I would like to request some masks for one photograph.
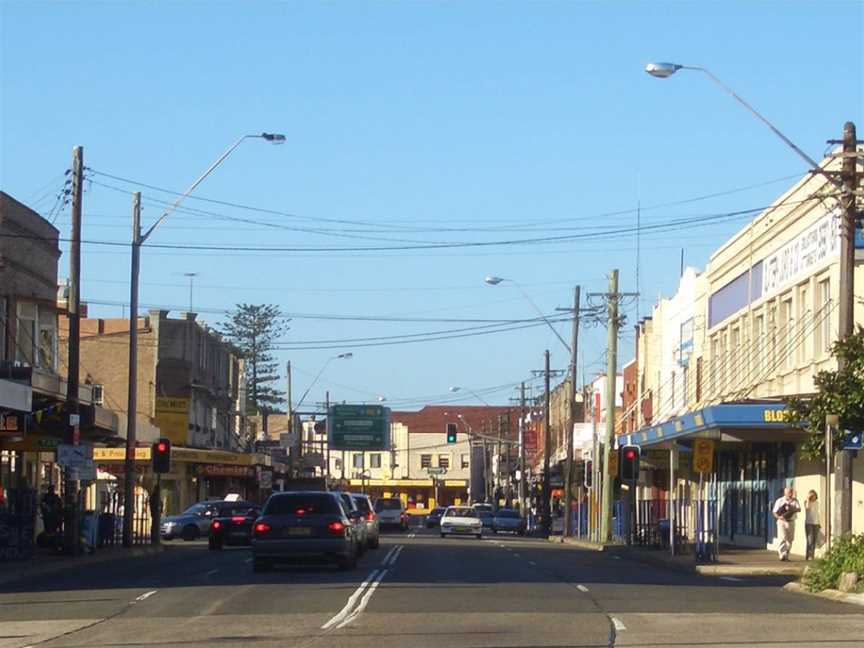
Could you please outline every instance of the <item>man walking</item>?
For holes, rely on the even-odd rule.
[[[780,544],[778,548],[778,556],[781,561],[788,561],[789,555],[794,538],[794,523],[795,517],[801,509],[800,504],[796,498],[794,489],[788,487],[784,489],[783,496],[777,499],[772,510],[773,515],[776,521]]]

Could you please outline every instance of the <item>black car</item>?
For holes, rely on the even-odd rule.
[[[220,550],[225,545],[250,545],[251,541],[254,522],[259,517],[261,510],[260,506],[251,502],[241,501],[237,502],[222,502],[218,504],[218,511],[211,521],[209,531],[209,550]]]
[[[429,514],[426,518],[425,524],[426,528],[435,528],[440,526],[441,519],[446,509],[445,507],[437,507],[432,509]]]

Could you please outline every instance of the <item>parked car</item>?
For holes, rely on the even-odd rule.
[[[492,529],[494,520],[494,514],[489,510],[484,508],[476,509],[475,510],[482,523],[482,526],[487,529]]]
[[[473,535],[478,539],[482,539],[482,523],[477,511],[471,507],[451,506],[447,508],[442,517],[440,527],[440,534],[443,539],[450,535]]]
[[[163,518],[160,527],[161,537],[165,540],[170,540],[179,537],[186,541],[192,541],[202,536],[207,537],[209,533],[211,521],[218,513],[220,504],[224,503],[224,500],[209,500],[194,504],[180,514]]]
[[[524,535],[526,531],[526,522],[517,509],[500,509],[494,514],[492,527],[493,533],[508,532],[520,535]]]
[[[359,540],[359,551],[361,555],[365,552],[368,547],[369,541],[365,517],[357,505],[351,493],[340,491],[336,493],[341,499],[349,519],[356,528],[357,536]]]
[[[350,519],[340,493],[307,491],[273,493],[268,499],[261,515],[254,523],[252,541],[253,570],[257,572],[270,569],[274,563],[283,562],[318,560],[333,561],[342,569],[355,569],[360,551],[360,540],[355,523]]]
[[[375,503],[375,511],[378,516],[380,528],[393,527],[397,527],[404,531],[408,529],[408,519],[406,510],[400,499],[396,498],[379,498]]]
[[[445,507],[437,507],[432,509],[429,514],[426,518],[425,524],[426,528],[434,528],[440,526],[441,519],[446,509]]]
[[[209,530],[209,550],[220,550],[226,545],[247,545],[251,544],[253,526],[261,511],[261,507],[253,503],[247,502],[228,502],[219,505],[219,514],[211,519]]]
[[[371,499],[367,494],[352,494],[351,496],[355,504],[364,518],[366,526],[366,543],[368,548],[373,549],[377,549],[380,544],[380,533],[378,517],[374,511]]]
[[[487,511],[494,514],[494,506],[490,503],[474,503],[473,508],[478,512],[483,511]]]

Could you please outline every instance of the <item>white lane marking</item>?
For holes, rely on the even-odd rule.
[[[613,554],[612,558],[614,559],[619,560],[621,559],[620,556],[615,556]]]
[[[381,571],[377,578],[368,588],[357,606],[352,613],[339,624],[336,628],[340,629],[346,626],[355,620],[361,614],[368,604],[374,592],[387,574],[387,569]]]
[[[627,629],[624,623],[619,619],[615,617],[612,617],[611,619],[613,623],[614,627],[616,631],[622,631]]]
[[[406,537],[409,539],[415,538],[417,534],[415,533],[417,532],[412,532]]]
[[[374,570],[351,595],[342,610],[324,624],[320,629],[326,630],[345,619],[349,614],[353,608],[357,600],[361,595],[366,587],[378,574],[378,570]]]
[[[731,576],[720,576],[719,579],[734,582],[741,582],[742,580],[743,579]]]
[[[395,553],[391,558],[389,566],[391,567],[395,564],[404,548],[404,545],[399,545]]]
[[[253,559],[251,558],[246,558],[244,562],[248,564],[248,563],[252,563]]]
[[[520,554],[516,553],[514,553],[514,557],[519,558],[521,557]]]
[[[219,572],[219,569],[215,569],[208,571],[205,575],[205,577],[209,577],[214,575]]]
[[[393,554],[396,550],[398,547],[398,545],[394,545],[390,550],[385,556],[381,563],[381,566],[386,566]]]
[[[147,592],[137,597],[136,596],[135,602],[138,602],[143,601],[155,594],[157,593],[157,590],[154,590]]]
[[[532,561],[529,561],[529,564],[533,566],[536,566],[536,562]]]
[[[586,586],[579,584],[576,586],[578,590],[584,592],[588,592],[589,590]]]

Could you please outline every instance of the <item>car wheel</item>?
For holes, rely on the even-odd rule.
[[[441,534],[440,532],[440,537],[442,538],[446,538],[447,534],[442,532]]]
[[[224,547],[222,542],[211,537],[208,544],[211,551],[216,550],[220,550]]]
[[[482,539],[482,533],[478,533],[480,534],[476,534],[476,536],[475,536],[478,540]]]
[[[181,534],[181,538],[185,541],[191,541],[199,538],[200,532],[197,526],[191,524],[183,527]]]
[[[269,561],[261,559],[253,559],[253,572],[259,573],[269,571],[272,567],[272,565]]]
[[[498,530],[496,529],[492,529],[493,534],[497,535],[498,534]]]
[[[369,546],[370,549],[378,549],[380,545],[380,538],[376,536],[374,540]]]

